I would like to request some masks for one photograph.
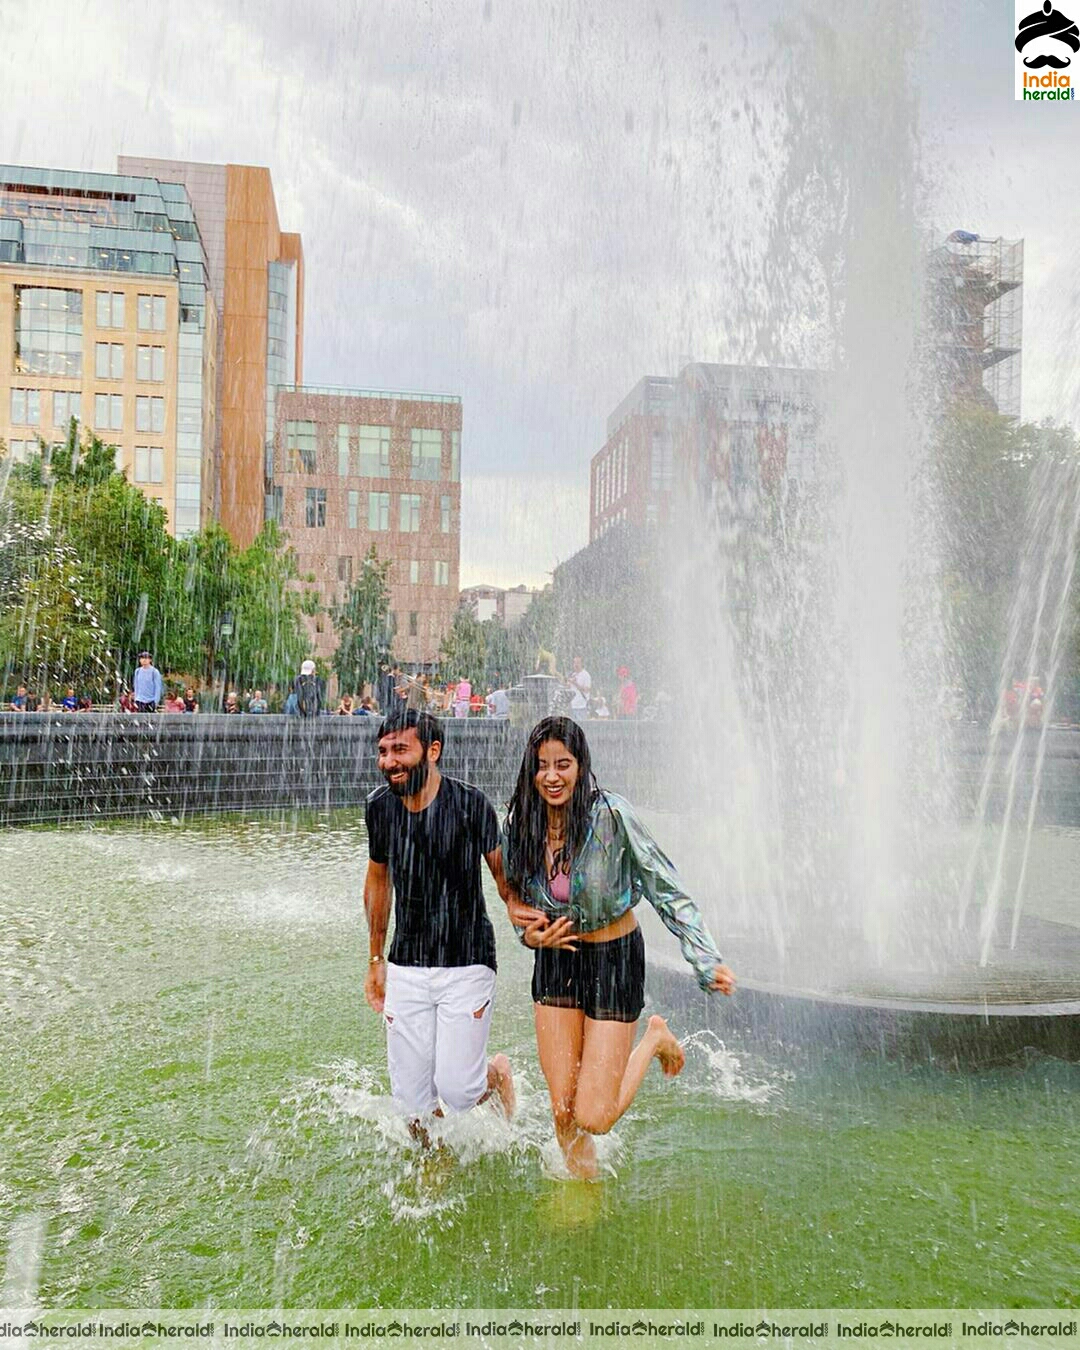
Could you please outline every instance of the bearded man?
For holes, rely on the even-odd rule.
[[[423,1118],[442,1113],[440,1102],[453,1112],[466,1111],[495,1093],[507,1118],[513,1113],[514,1095],[511,1067],[504,1054],[487,1059],[487,1044],[494,1002],[496,967],[494,930],[487,915],[481,883],[481,859],[486,863],[504,900],[510,895],[503,871],[496,812],[481,790],[440,772],[442,737],[435,717],[402,707],[384,721],[378,740],[378,766],[387,782],[368,797],[365,810],[370,851],[363,896],[369,929],[369,961],[364,991],[369,1005],[385,1019],[391,1089],[394,1100],[420,1133]],[[395,930],[388,957],[383,955],[393,890]]]

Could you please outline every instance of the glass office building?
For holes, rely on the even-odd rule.
[[[212,460],[215,412],[217,315],[208,277],[207,260],[188,193],[182,185],[140,177],[0,165],[0,436],[16,461],[65,438],[73,416],[116,449],[117,465],[150,497],[165,506],[170,528],[179,536],[197,531],[207,518],[213,501]]]

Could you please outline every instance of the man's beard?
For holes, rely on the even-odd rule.
[[[399,781],[392,781],[389,773],[384,770],[384,776],[392,793],[400,797],[410,797],[419,793],[423,788],[429,776],[429,763],[425,756],[419,763],[408,770],[405,778]]]

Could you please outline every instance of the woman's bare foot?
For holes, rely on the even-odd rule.
[[[649,1018],[647,1034],[651,1033],[657,1037],[657,1046],[654,1053],[665,1075],[671,1077],[677,1076],[682,1070],[685,1064],[685,1054],[680,1044],[662,1017],[654,1015]]]
[[[575,1125],[563,1129],[555,1128],[567,1169],[571,1177],[578,1180],[595,1180],[598,1174],[598,1167],[594,1138],[589,1134]]]
[[[512,1119],[516,1106],[516,1099],[511,1068],[508,1058],[503,1054],[497,1054],[489,1062],[487,1072],[488,1091],[497,1094],[503,1113],[508,1121]]]

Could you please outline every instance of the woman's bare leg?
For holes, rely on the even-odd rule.
[[[549,1088],[556,1133],[568,1169],[574,1177],[591,1180],[597,1173],[595,1146],[591,1137],[576,1123],[574,1104],[582,1052],[585,1022],[584,1013],[580,1009],[554,1007],[536,1004],[534,1008],[536,1032],[540,1064]]]
[[[579,1126],[593,1135],[606,1133],[631,1105],[652,1059],[657,1057],[666,1076],[677,1076],[685,1062],[685,1056],[677,1040],[662,1017],[652,1016],[638,1045],[631,1050],[637,1023],[585,1020],[581,1062],[574,1102],[574,1116]]]

